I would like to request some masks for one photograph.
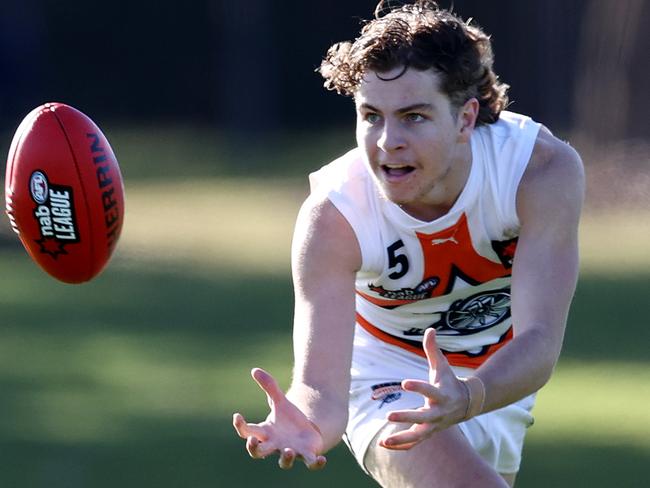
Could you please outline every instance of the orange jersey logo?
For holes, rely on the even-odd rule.
[[[473,334],[494,327],[510,318],[510,287],[501,282],[497,289],[477,290],[471,288],[496,279],[510,277],[517,242],[517,238],[504,241],[492,241],[490,245],[500,260],[495,262],[479,254],[473,246],[466,215],[462,214],[455,224],[443,230],[431,234],[415,233],[422,251],[423,264],[422,277],[416,286],[389,290],[382,285],[368,284],[368,292],[356,291],[365,300],[386,310],[392,310],[417,301],[449,295],[454,289],[457,278],[472,286],[459,298],[446,305],[444,310],[431,310],[432,322],[403,330],[399,336],[387,333],[376,327],[358,313],[357,322],[376,337],[420,355],[424,355],[421,343],[425,328],[435,328],[439,334],[453,336]],[[512,338],[512,327],[508,327],[504,332],[500,332],[495,344],[487,345],[472,353],[443,351],[452,364],[477,367],[490,355]],[[393,272],[387,275],[389,279],[398,279],[405,275],[410,268],[408,256],[400,252],[405,244],[399,240],[387,248],[388,264]]]
[[[369,289],[381,297],[374,296],[360,291],[356,292],[373,304],[386,308],[392,308],[419,300],[441,296],[448,294],[453,290],[456,278],[460,277],[469,284],[476,285],[498,278],[510,276],[510,270],[516,247],[516,238],[502,244],[501,241],[493,241],[492,246],[502,262],[497,263],[486,258],[477,253],[473,247],[466,216],[463,212],[456,224],[444,230],[431,234],[415,233],[421,245],[424,262],[423,276],[421,282],[413,288],[404,288],[397,290],[388,290],[381,286],[369,285]],[[393,256],[392,260],[399,263],[402,272],[397,275],[404,275],[403,271],[408,268],[408,262],[403,255]],[[389,258],[398,248],[393,244],[389,249]],[[388,276],[394,277],[395,273]]]

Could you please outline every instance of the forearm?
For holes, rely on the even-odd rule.
[[[543,335],[541,331],[531,329],[518,335],[508,344],[499,350],[484,363],[475,373],[484,383],[486,393],[483,412],[494,410],[503,407],[537,391],[549,380],[558,357],[560,347]]]
[[[546,130],[542,130],[536,142],[535,149],[517,192],[517,212],[520,222],[520,231],[512,271],[512,291],[511,314],[515,332],[513,340],[498,351],[475,372],[484,383],[486,394],[484,412],[504,406],[540,389],[549,380],[561,350],[570,304],[575,290],[579,267],[577,230],[584,192],[584,174],[579,156],[572,148],[556,139]]]
[[[305,415],[320,430],[323,440],[324,452],[328,451],[339,443],[347,425],[348,413],[347,399],[340,395],[329,393],[325,390],[316,388],[294,380],[294,381],[287,393],[287,398],[299,408]]]

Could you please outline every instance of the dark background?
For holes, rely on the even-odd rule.
[[[269,0],[228,1],[224,0],[149,1],[115,0],[110,2],[37,0],[4,0],[0,6],[0,128],[10,132],[30,109],[46,101],[65,101],[104,121],[148,124],[167,123],[199,124],[245,134],[266,131],[314,130],[333,125],[352,126],[350,101],[323,91],[319,75],[314,71],[331,43],[355,37],[361,20],[372,15],[375,0],[341,0],[316,2],[293,0],[273,2]],[[511,87],[512,110],[529,114],[559,132],[579,131],[600,141],[647,137],[650,99],[645,94],[650,81],[648,63],[649,34],[643,27],[650,18],[650,2],[639,0],[546,0],[542,2],[455,0],[454,9],[465,18],[472,17],[494,38],[497,72]]]

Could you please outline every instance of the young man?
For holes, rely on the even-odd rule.
[[[577,230],[584,185],[581,161],[576,152],[528,117],[504,111],[507,89],[493,73],[490,40],[482,31],[428,1],[380,12],[363,29],[358,40],[333,45],[321,67],[328,88],[353,97],[357,110],[357,147],[311,176],[312,193],[301,209],[295,231],[292,262],[295,292],[294,344],[295,362],[292,384],[285,397],[270,374],[254,368],[253,377],[268,395],[271,413],[261,424],[247,423],[240,414],[234,414],[234,426],[254,459],[278,453],[280,468],[290,468],[298,457],[314,470],[325,465],[324,453],[344,438],[362,468],[384,487],[512,486],[519,467],[525,430],[531,425],[535,392],[548,381],[559,355],[578,270]]]

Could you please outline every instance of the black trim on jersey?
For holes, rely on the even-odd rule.
[[[443,354],[457,354],[465,356],[469,358],[473,358],[480,357],[484,355],[488,352],[489,348],[497,344],[504,342],[512,329],[512,324],[498,340],[495,344],[491,344],[481,347],[480,351],[476,353],[472,353],[468,351],[452,351],[440,349]],[[391,334],[388,334],[404,344],[424,350],[422,341],[419,341],[407,339]]]

